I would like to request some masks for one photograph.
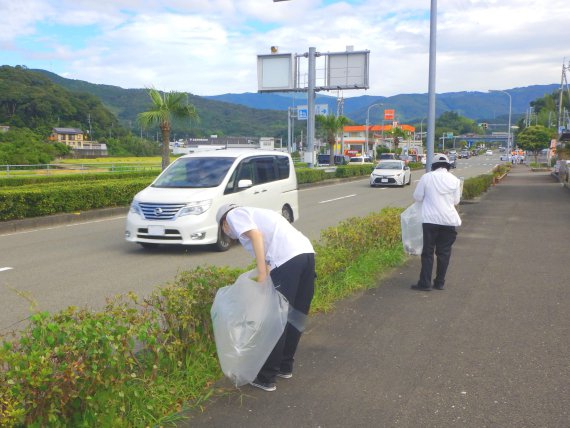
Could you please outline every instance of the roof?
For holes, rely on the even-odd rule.
[[[367,126],[363,125],[351,125],[349,126],[345,126],[344,129],[345,132],[365,132]],[[368,125],[369,131],[391,131],[393,127],[392,125]],[[416,127],[409,125],[402,124],[397,126],[405,131],[414,132]]]
[[[53,128],[53,132],[60,134],[83,134],[83,132],[81,129],[75,128],[63,128],[55,127],[57,128]]]

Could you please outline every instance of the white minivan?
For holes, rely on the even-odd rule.
[[[161,244],[172,245],[202,245],[213,244],[218,251],[226,251],[232,243],[216,222],[216,214],[219,207],[227,203],[271,209],[280,213],[291,222],[299,218],[298,190],[296,175],[291,157],[287,153],[254,149],[221,149],[185,155],[176,160],[155,179],[151,185],[135,195],[127,217],[125,235],[126,241],[138,243],[145,248],[152,248]]]

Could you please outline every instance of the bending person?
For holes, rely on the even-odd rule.
[[[230,204],[220,207],[217,214],[217,221],[223,228],[224,233],[232,239],[239,240],[243,246],[256,260],[258,274],[258,282],[264,282],[269,274],[275,287],[288,301],[290,306],[304,314],[308,314],[314,292],[315,270],[314,250],[310,240],[295,228],[281,215],[271,210],[251,207],[241,207]],[[292,377],[294,357],[301,335],[299,331],[288,322],[285,330],[256,378],[251,384],[266,391],[274,391],[276,377],[287,378]]]

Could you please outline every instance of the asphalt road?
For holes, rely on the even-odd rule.
[[[123,236],[125,216],[121,216],[80,223],[28,230],[0,235],[0,333],[21,327],[30,313],[31,304],[38,310],[56,311],[71,305],[98,308],[104,305],[106,297],[131,291],[145,296],[157,286],[173,280],[178,272],[204,265],[246,266],[252,259],[238,245],[222,255],[203,247],[163,247],[150,251],[124,241]],[[414,171],[412,175],[413,185],[402,188],[370,188],[367,179],[300,189],[301,218],[294,225],[312,239],[318,239],[321,229],[332,226],[349,217],[362,216],[387,206],[407,207],[412,201],[412,192],[422,172]],[[458,167],[453,172],[458,176],[470,177],[489,171],[498,161],[498,155],[492,157],[480,156],[458,161]]]

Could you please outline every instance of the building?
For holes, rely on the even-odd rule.
[[[0,125],[0,132],[8,132],[10,130],[10,126],[4,125]]]
[[[351,125],[344,127],[344,140],[345,154],[351,156],[361,154],[366,142],[366,125]],[[393,142],[390,133],[394,126],[392,125],[368,125],[368,131],[369,135],[368,140],[368,152],[379,145],[385,146],[393,150]],[[415,132],[415,127],[403,124],[396,127],[411,133]]]
[[[106,144],[99,143],[95,141],[85,140],[83,130],[76,128],[53,128],[49,140],[62,143],[71,148],[73,157],[80,158],[89,158],[107,156],[108,154]]]

